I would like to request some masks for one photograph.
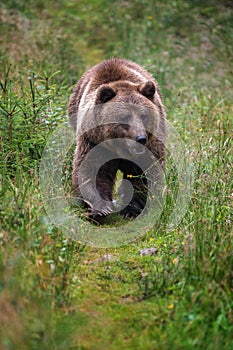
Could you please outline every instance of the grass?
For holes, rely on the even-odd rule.
[[[65,349],[75,350],[104,349],[185,349],[232,350],[233,317],[232,192],[232,40],[233,36],[231,3],[227,1],[148,1],[120,2],[104,0],[94,1],[33,1],[3,0],[0,6],[1,62],[0,68],[1,168],[0,296],[0,348],[4,350]],[[39,186],[39,163],[47,140],[55,128],[66,121],[66,108],[72,87],[86,69],[101,60],[115,55],[135,60],[152,72],[160,83],[170,123],[175,127],[190,153],[195,169],[195,176],[188,210],[179,225],[172,230],[167,230],[167,213],[172,210],[172,201],[167,203],[159,223],[131,244],[105,249],[85,246],[80,242],[71,239],[50,222],[46,214]],[[140,249],[156,246],[158,253],[154,256],[140,256]],[[64,167],[69,175],[70,159]],[[110,259],[102,259],[106,254]]]

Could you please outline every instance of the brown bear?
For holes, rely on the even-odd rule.
[[[121,207],[120,214],[128,218],[136,218],[144,209],[148,194],[148,178],[145,174],[145,169],[150,168],[150,181],[154,182],[158,181],[158,169],[155,165],[156,161],[160,165],[160,169],[164,167],[166,130],[165,123],[166,116],[158,83],[147,71],[137,64],[128,60],[120,58],[112,58],[102,62],[87,71],[78,82],[74,89],[69,102],[68,109],[69,119],[76,133],[76,146],[74,157],[72,181],[74,189],[75,197],[79,198],[89,207],[89,217],[93,220],[100,222],[102,218],[114,211],[113,194],[117,171],[122,171],[123,181],[119,191],[121,197],[126,199]],[[127,185],[128,180],[131,184],[130,189]]]

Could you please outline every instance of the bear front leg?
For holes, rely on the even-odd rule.
[[[83,182],[88,179],[87,175],[85,175],[85,167],[83,173],[84,174],[80,174],[80,170],[82,162],[84,161],[86,156],[91,149],[90,143],[86,140],[84,136],[82,136],[77,139],[77,145],[74,154],[73,168],[72,177],[73,192],[74,192],[75,201],[79,206],[86,207],[87,207],[91,204],[86,201],[82,191],[81,188],[83,186]]]
[[[90,218],[98,222],[100,222],[102,218],[108,215],[112,212],[113,208],[112,199],[113,189],[116,176],[117,169],[116,165],[114,161],[110,161],[103,165],[99,170],[96,179],[97,198],[100,198],[93,203],[92,209],[89,215]]]
[[[133,219],[137,217],[143,210],[146,204],[147,196],[148,192],[147,185],[147,181],[144,175],[136,175],[136,176],[124,174],[124,179],[126,179],[130,182],[133,187],[133,195],[132,199],[128,205],[120,211],[120,213],[123,217]],[[123,196],[124,198],[124,193]]]
[[[73,180],[73,184],[75,195],[82,199],[89,207],[89,218],[95,222],[100,223],[103,218],[111,213],[113,209],[112,200],[112,194],[116,173],[116,167],[109,162],[105,164],[98,170],[99,159],[97,159],[95,163],[92,158],[90,160],[87,158],[76,157],[74,163]],[[80,149],[77,148],[77,153],[80,157]]]
[[[96,178],[90,170],[86,169],[82,169],[81,173],[78,177],[78,185],[76,184],[75,188],[77,193],[79,193],[84,202],[88,204],[89,210],[89,215],[88,213],[89,218],[95,221],[100,222],[101,218],[105,217],[111,213],[113,208],[112,203],[112,182],[108,178],[102,177],[97,176]]]

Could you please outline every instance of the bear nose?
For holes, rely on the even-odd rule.
[[[145,135],[141,135],[136,137],[136,142],[141,143],[139,144],[145,145],[147,141],[147,136]]]

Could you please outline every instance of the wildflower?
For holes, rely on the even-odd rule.
[[[174,308],[174,304],[170,304],[169,306],[168,304],[168,309],[171,310]]]
[[[149,239],[149,242],[153,242],[154,240],[153,236],[152,238],[151,236]]]
[[[172,261],[173,264],[176,265],[179,263],[179,258],[174,258]]]
[[[131,174],[127,174],[127,178],[132,178],[134,176]]]
[[[202,132],[203,130],[203,128],[200,128],[199,131]]]
[[[149,20],[152,20],[154,18],[151,16],[147,16],[148,21]]]

